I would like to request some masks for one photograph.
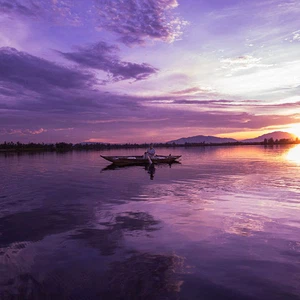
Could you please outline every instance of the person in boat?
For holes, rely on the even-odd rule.
[[[155,149],[153,148],[153,144],[151,143],[149,147],[145,153],[144,152],[144,157],[148,159],[150,164],[152,164],[152,162],[151,157],[152,159],[155,155]]]

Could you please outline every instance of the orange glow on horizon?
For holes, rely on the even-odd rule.
[[[219,134],[215,135],[215,136],[223,138],[232,138],[238,140],[238,141],[242,140],[255,138],[262,135],[266,134],[270,132],[270,130],[262,130],[258,131],[246,131],[227,133]]]
[[[287,125],[279,128],[271,127],[273,128],[266,128],[262,130],[244,131],[235,131],[224,133],[217,133],[219,128],[216,128],[211,132],[209,128],[205,128],[205,130],[201,130],[195,127],[186,127],[182,128],[178,127],[170,128],[166,128],[162,131],[153,130],[145,132],[143,128],[138,128],[134,130],[134,133],[131,132],[120,135],[115,135],[110,137],[110,139],[107,139],[95,137],[83,140],[84,142],[103,143],[115,143],[119,144],[126,143],[136,143],[140,144],[145,143],[165,143],[172,140],[176,140],[181,138],[185,138],[199,135],[208,136],[213,136],[223,138],[231,138],[240,141],[248,139],[253,139],[266,134],[270,133],[274,131],[281,131],[290,133],[296,135],[300,140],[300,123]]]
[[[295,135],[299,138],[300,138],[300,123],[296,123],[298,124],[294,124],[287,128],[286,127],[286,131]]]

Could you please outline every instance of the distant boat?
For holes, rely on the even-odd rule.
[[[105,156],[99,155],[103,158],[115,164],[120,166],[125,165],[147,164],[149,164],[149,163],[148,159],[143,157],[144,156]],[[178,160],[181,156],[171,156],[173,155],[166,156],[162,155],[158,155],[151,158],[152,163],[172,163]]]

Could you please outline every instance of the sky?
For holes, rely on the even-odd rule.
[[[0,142],[9,141],[54,143],[63,141],[74,143],[83,142],[134,143],[165,142],[183,137],[206,135],[233,138],[240,140],[279,130],[294,133],[300,137],[300,1],[295,0],[74,0],[0,0]]]

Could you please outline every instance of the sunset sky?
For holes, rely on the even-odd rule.
[[[280,130],[300,135],[300,0],[73,0],[0,0],[0,141],[41,142],[116,142],[125,143],[162,142],[195,135],[210,135],[240,139],[254,137],[271,131]]]

